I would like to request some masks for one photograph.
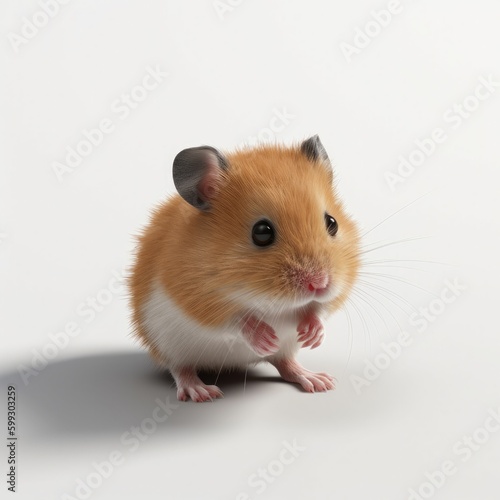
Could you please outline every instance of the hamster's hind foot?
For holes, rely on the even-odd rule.
[[[270,361],[277,369],[283,379],[289,382],[300,384],[303,389],[307,392],[313,393],[316,392],[326,392],[326,391],[335,389],[335,379],[330,375],[324,372],[316,373],[307,370],[303,367],[294,359],[282,359]]]
[[[171,373],[175,381],[177,388],[177,399],[181,401],[186,401],[190,399],[195,402],[202,402],[213,401],[214,399],[223,397],[223,393],[217,386],[204,384],[197,374],[195,368],[183,368],[178,370],[171,370]]]

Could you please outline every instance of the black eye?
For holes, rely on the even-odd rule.
[[[328,231],[331,236],[335,236],[338,230],[338,224],[336,220],[330,215],[326,213],[325,214],[325,221],[326,227]]]
[[[275,237],[273,225],[269,221],[265,220],[260,220],[253,226],[252,231],[252,239],[255,245],[262,247],[267,246],[273,243]]]

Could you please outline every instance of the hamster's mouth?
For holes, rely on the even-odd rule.
[[[313,293],[312,301],[321,302],[321,303],[325,302],[329,302],[333,300],[338,296],[339,292],[338,288],[333,286],[329,286],[328,288],[317,290]]]
[[[315,290],[312,292],[314,297],[322,297],[328,295],[332,294],[331,293],[330,288],[332,287],[328,287],[324,288]]]
[[[298,295],[295,302],[301,306],[306,305],[312,302],[324,303],[333,301],[340,293],[339,287],[334,285],[330,283],[326,287],[313,290],[309,290],[304,293],[303,289]]]
[[[288,291],[277,296],[271,290],[257,294],[251,289],[228,295],[231,299],[255,309],[269,309],[270,305],[283,311],[304,307],[314,302],[322,304],[334,301],[341,293],[343,287],[338,283],[329,282],[325,287],[319,288],[312,290],[301,287],[298,289],[294,287],[288,288]]]

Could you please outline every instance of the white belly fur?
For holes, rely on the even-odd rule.
[[[157,283],[145,303],[142,310],[142,325],[150,343],[158,349],[165,361],[165,368],[193,367],[218,370],[222,368],[243,368],[249,365],[274,358],[293,357],[299,348],[297,341],[297,322],[294,314],[288,313],[278,317],[267,318],[270,325],[274,328],[279,339],[280,350],[272,357],[260,357],[249,348],[236,325],[231,323],[219,328],[209,328],[200,325],[185,314],[172,300],[161,285]],[[265,315],[262,319],[266,321]]]

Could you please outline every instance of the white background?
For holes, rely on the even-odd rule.
[[[13,42],[41,8],[35,0],[3,1],[0,18],[2,65],[0,112],[2,124],[0,206],[2,436],[5,432],[6,385],[15,384],[18,394],[18,497],[24,499],[84,498],[75,493],[78,479],[94,484],[88,498],[154,498],[199,499],[284,498],[401,500],[420,490],[421,498],[491,500],[499,498],[500,432],[481,430],[490,413],[500,408],[498,317],[499,244],[498,215],[500,87],[479,103],[472,98],[481,78],[500,82],[498,1],[404,0],[386,27],[368,26],[376,35],[348,61],[340,44],[358,42],[373,12],[388,8],[384,1],[244,1],[219,13],[211,1],[70,1],[24,42]],[[227,397],[212,404],[181,403],[135,450],[121,436],[153,416],[156,398],[175,400],[170,378],[158,375],[146,355],[130,336],[126,292],[106,293],[110,280],[130,265],[134,234],[147,222],[149,210],[173,190],[170,163],[180,149],[206,143],[226,150],[259,136],[267,141],[299,141],[318,132],[334,162],[343,198],[365,232],[395,213],[365,237],[366,260],[384,265],[368,265],[353,304],[336,314],[327,325],[327,338],[319,350],[300,353],[300,359],[309,369],[329,371],[339,379],[336,391],[311,395],[278,380],[272,367],[257,366],[244,385],[243,376],[225,377],[219,382]],[[83,139],[83,133],[108,118],[115,126],[78,166],[58,179],[52,167]],[[400,154],[406,157],[439,126],[447,138],[392,191],[385,172],[397,172]],[[169,74],[125,119],[116,110],[116,100],[139,85],[150,66]],[[50,336],[63,331],[69,321],[81,330],[24,384],[17,370],[31,366],[35,352],[54,352]],[[399,336],[401,328],[412,340],[384,371],[375,368],[359,392],[353,383],[371,363],[388,361],[379,352]],[[106,479],[95,475],[93,463],[106,461],[115,449],[123,458]],[[277,463],[284,443],[296,442],[302,449],[290,464]],[[446,305],[439,299],[448,279],[464,288]],[[422,307],[440,312],[416,327],[409,318]],[[450,476],[433,475],[440,487],[423,484],[446,461],[454,462]],[[110,301],[92,318],[85,301],[96,296]],[[277,110],[294,116],[279,130],[268,130]],[[458,124],[453,106],[466,101],[474,110]],[[7,450],[2,443],[2,478],[7,469]],[[260,469],[268,470],[269,481],[255,482]],[[482,443],[459,444],[468,434]],[[2,479],[1,496],[11,498]]]

